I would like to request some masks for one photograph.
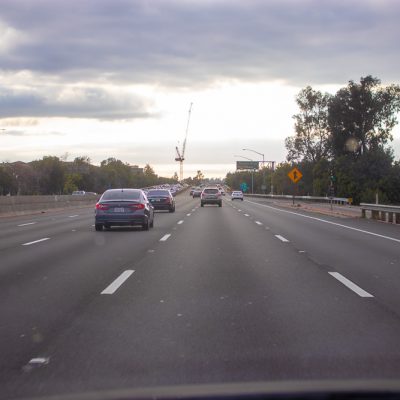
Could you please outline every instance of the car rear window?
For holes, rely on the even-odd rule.
[[[150,190],[147,195],[148,197],[155,196],[169,196],[169,191],[167,190]]]
[[[115,200],[139,200],[140,198],[140,191],[138,190],[123,190],[119,191],[106,191],[103,195],[101,199],[102,201]]]
[[[204,192],[210,194],[215,194],[219,192],[219,190],[217,189],[204,189]]]

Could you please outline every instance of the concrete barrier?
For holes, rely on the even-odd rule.
[[[72,208],[77,208],[90,205],[94,206],[100,196],[98,195],[49,195],[47,196],[38,195],[34,196],[0,196],[0,216],[13,216],[22,215],[45,212],[45,211],[50,210]]]

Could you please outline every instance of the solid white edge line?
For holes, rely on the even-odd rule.
[[[339,281],[348,288],[357,294],[361,297],[366,297],[370,298],[374,296],[367,292],[339,273],[337,272],[329,272],[329,274]]]
[[[80,215],[70,215],[69,218],[72,218],[77,217]]]
[[[41,242],[51,239],[49,238],[43,238],[38,240],[37,240],[30,242],[28,242],[21,245],[26,246],[27,246]]]
[[[21,227],[35,224],[38,222],[28,222],[30,223],[25,223],[17,225],[19,227]]]
[[[264,207],[270,208],[274,210],[290,214],[296,215],[301,217],[310,219],[341,227],[347,229],[352,230],[363,233],[382,238],[400,243],[400,239],[398,239],[364,230],[361,229],[348,226],[334,222],[311,216],[298,213],[291,211],[284,210],[274,207],[246,200],[246,202]]]
[[[111,294],[115,293],[118,288],[136,271],[132,270],[126,270],[116,279],[100,293],[103,294]]]
[[[165,234],[160,240],[160,241],[164,241],[168,240],[168,238],[172,235],[170,234]]]
[[[283,242],[289,242],[289,240],[288,240],[282,236],[280,235],[276,235],[274,236]]]

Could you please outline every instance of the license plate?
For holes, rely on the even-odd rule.
[[[125,210],[124,208],[114,208],[114,212],[118,213],[122,213],[126,211]]]

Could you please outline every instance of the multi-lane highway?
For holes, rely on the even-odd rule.
[[[222,208],[211,206],[200,207],[200,201],[185,193],[177,195],[176,213],[156,212],[154,229],[147,232],[134,228],[114,228],[110,231],[94,232],[94,208],[21,217],[0,219],[0,398],[6,398],[178,384],[318,379],[400,378],[400,227],[374,221],[324,216],[279,207],[265,200],[230,201],[227,195]]]

